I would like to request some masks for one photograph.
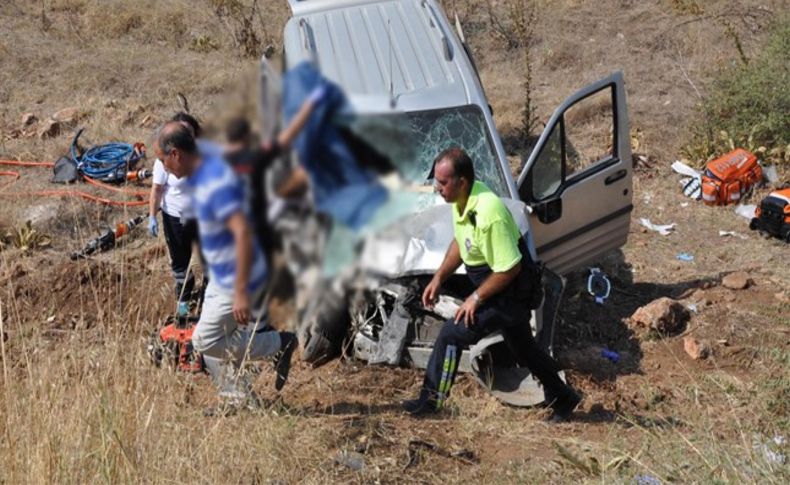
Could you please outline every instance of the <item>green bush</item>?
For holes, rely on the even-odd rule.
[[[729,151],[734,147],[741,147],[760,153],[761,159],[778,164],[785,170],[790,168],[790,71],[790,17],[786,16],[776,22],[766,44],[756,57],[747,63],[740,62],[723,70],[715,79],[700,107],[700,114],[691,131],[692,138],[683,151],[690,159],[703,162]]]

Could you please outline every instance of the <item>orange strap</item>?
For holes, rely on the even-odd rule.
[[[0,197],[7,197],[20,196],[24,197],[31,196],[58,197],[78,197],[89,201],[112,206],[128,207],[143,206],[148,204],[148,200],[144,200],[147,194],[146,191],[116,187],[103,183],[85,176],[82,178],[89,184],[111,191],[128,195],[138,199],[134,201],[123,201],[113,200],[97,196],[78,190],[53,190],[1,193]],[[16,161],[12,160],[0,160],[0,165],[6,165],[32,167],[40,166],[43,167],[53,167],[54,163],[46,162]],[[15,178],[2,188],[8,187],[21,177],[20,173],[15,171],[0,171],[0,176],[10,176]]]

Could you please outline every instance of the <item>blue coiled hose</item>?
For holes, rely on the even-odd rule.
[[[84,175],[93,179],[108,181],[118,181],[125,180],[126,172],[133,169],[142,156],[131,144],[119,142],[105,144],[92,147],[80,155],[78,151],[77,142],[84,129],[80,129],[75,136],[70,149],[71,157],[77,164],[77,169]]]

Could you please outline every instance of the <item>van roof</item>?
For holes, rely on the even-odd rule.
[[[285,35],[289,66],[307,59],[314,59],[324,75],[341,86],[355,105],[354,98],[376,99],[390,101],[392,93],[396,109],[411,110],[462,105],[471,103],[459,63],[462,58],[456,52],[461,44],[452,39],[455,35],[440,8],[431,0],[310,0],[292,3],[294,15],[286,26]]]

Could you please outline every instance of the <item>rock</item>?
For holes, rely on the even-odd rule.
[[[705,359],[710,355],[711,349],[709,345],[690,336],[686,336],[683,340],[684,349],[689,356],[695,360]]]
[[[722,280],[722,285],[727,288],[733,290],[740,290],[748,288],[753,282],[749,276],[749,274],[743,271],[739,272],[731,273],[725,276]]]
[[[776,299],[781,302],[786,302],[788,301],[788,297],[786,293],[783,291],[781,291],[774,294],[775,299]]]
[[[690,317],[690,313],[688,309],[678,301],[666,297],[662,297],[644,306],[637,309],[631,317],[631,322],[638,326],[649,328],[663,335],[670,335],[682,331]]]
[[[40,139],[51,138],[57,136],[61,131],[62,127],[61,123],[53,119],[49,119],[44,122],[42,127],[38,131],[38,135]]]
[[[690,296],[690,300],[696,303],[700,307],[706,307],[711,305],[712,303],[705,290],[698,289]]]
[[[80,113],[79,109],[75,107],[68,107],[60,110],[53,114],[51,118],[56,121],[63,123],[72,123],[78,120]]]
[[[362,471],[365,467],[365,460],[363,455],[359,453],[355,452],[347,451],[341,451],[335,456],[334,461],[336,463],[347,467],[351,469],[357,471]]]
[[[29,126],[37,122],[38,118],[31,112],[29,112],[22,115],[22,125],[25,126]]]

